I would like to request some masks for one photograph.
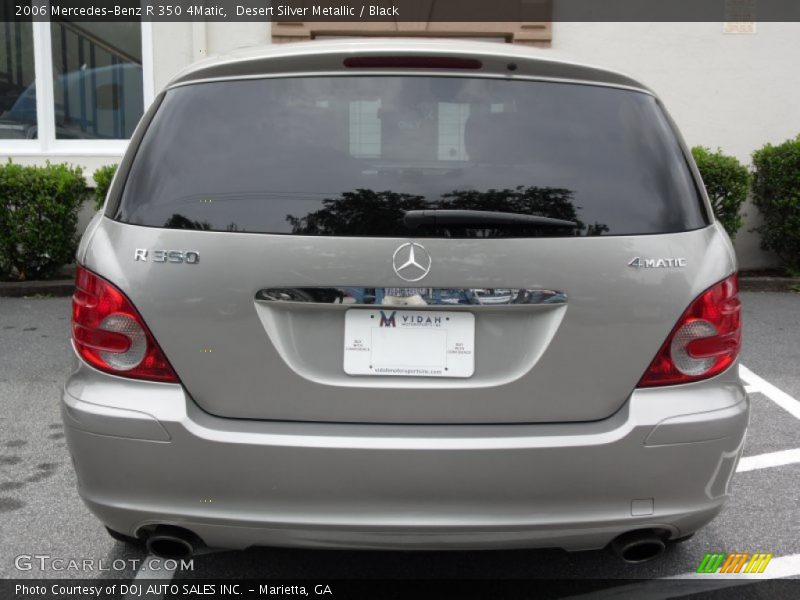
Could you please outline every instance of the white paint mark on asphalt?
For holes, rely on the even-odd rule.
[[[142,580],[159,580],[163,582],[168,582],[172,580],[177,566],[176,562],[158,558],[152,555],[148,555],[143,561],[134,579],[134,583],[141,583]],[[150,594],[146,596],[150,600],[161,600],[164,594]],[[130,593],[125,598],[125,600],[130,600],[141,597]],[[170,566],[175,563],[176,567],[171,569],[166,568],[165,564]],[[154,569],[150,569],[151,566],[160,568]]]
[[[655,579],[640,583],[625,585],[568,597],[569,600],[586,599],[618,600],[633,598],[640,600],[663,600],[746,584],[751,584],[753,580],[774,579],[800,576],[800,553],[772,559],[764,573],[758,574],[699,574],[694,572],[681,574],[660,579]]]
[[[798,419],[800,419],[800,402],[785,392],[755,374],[743,365],[739,365],[739,372],[740,376],[747,385],[755,391],[762,393],[775,403]]]
[[[792,449],[773,452],[741,458],[737,467],[737,472],[744,472],[753,470],[786,465],[800,463],[800,448]]]

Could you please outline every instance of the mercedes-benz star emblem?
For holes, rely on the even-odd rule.
[[[431,256],[421,244],[417,243],[407,242],[398,247],[393,254],[393,267],[396,274],[402,279],[409,282],[421,281],[430,271],[432,263]]]

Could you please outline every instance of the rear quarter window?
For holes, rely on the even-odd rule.
[[[479,210],[543,216],[576,222],[575,227],[429,225],[413,231],[414,237],[510,237],[649,234],[687,231],[708,225],[700,198],[678,141],[655,97],[642,92],[588,85],[460,77],[400,76],[321,76],[199,83],[168,90],[136,153],[114,218],[125,223],[155,227],[218,231],[331,236],[407,236],[412,234],[401,220],[406,211],[430,209]]]

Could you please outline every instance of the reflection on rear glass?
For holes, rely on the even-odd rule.
[[[161,227],[324,236],[406,236],[411,234],[402,221],[405,211],[433,209],[497,211],[575,221],[578,227],[547,227],[526,225],[458,226],[426,226],[413,230],[414,237],[517,237],[643,234],[691,230],[706,225],[691,175],[676,139],[655,99],[644,93],[595,86],[455,77],[395,77],[343,76],[215,82],[182,87],[169,91],[137,154],[116,218],[129,223]]]

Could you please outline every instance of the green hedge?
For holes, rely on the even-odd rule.
[[[701,146],[696,146],[691,150],[701,175],[715,214],[730,236],[734,238],[738,230],[742,227],[743,221],[740,209],[747,197],[750,181],[750,174],[747,168],[738,161],[735,157],[723,154],[719,148],[716,152]]]
[[[99,211],[103,206],[110,185],[118,165],[112,164],[100,168],[95,171],[93,175],[93,179],[96,185],[95,190],[95,199],[96,207]]]
[[[0,278],[22,280],[50,277],[63,265],[73,260],[78,240],[76,229],[78,211],[87,194],[82,169],[62,164],[43,166],[24,166],[10,162],[0,166]]]
[[[22,280],[48,277],[73,259],[77,244],[77,214],[88,193],[81,168],[60,164],[41,167],[20,165],[10,162],[0,166],[0,278]],[[789,273],[800,275],[800,136],[777,146],[768,144],[753,154],[753,173],[752,180],[753,202],[763,216],[763,224],[755,229],[761,236],[761,246],[776,253]],[[716,215],[732,238],[742,226],[741,207],[746,198],[751,177],[747,170],[736,158],[698,146],[692,152],[702,176]],[[108,165],[95,171],[93,178],[96,185],[94,195],[97,208],[101,208],[118,165]]]
[[[753,202],[763,216],[763,224],[754,229],[760,233],[762,248],[773,251],[780,259],[784,267],[791,275],[800,276],[800,136],[776,146],[768,144],[753,154],[754,175],[753,180]]]

